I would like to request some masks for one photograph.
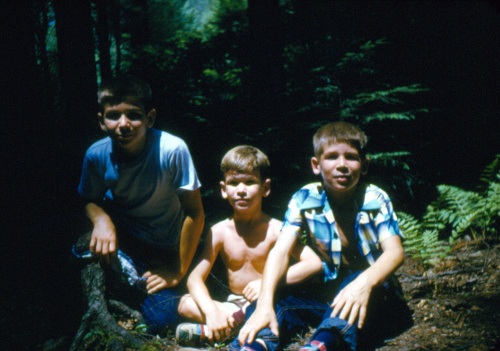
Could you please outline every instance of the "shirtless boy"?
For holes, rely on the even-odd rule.
[[[190,294],[184,296],[179,305],[180,315],[195,322],[180,324],[177,328],[176,337],[180,344],[187,346],[201,346],[205,344],[224,341],[244,318],[245,308],[259,296],[262,275],[268,254],[274,245],[280,233],[282,222],[273,218],[262,212],[262,199],[270,194],[270,179],[267,174],[270,164],[267,156],[255,147],[243,145],[234,148],[225,155],[221,163],[224,180],[220,182],[222,196],[233,208],[233,216],[214,225],[208,234],[201,259],[188,278],[187,286]],[[322,270],[321,259],[309,248],[297,243],[292,253],[298,262],[290,267],[286,276],[286,283],[291,284],[297,283]],[[228,302],[213,301],[204,283],[219,253],[227,271],[229,287],[233,294],[229,296]]]

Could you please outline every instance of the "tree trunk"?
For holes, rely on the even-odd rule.
[[[109,40],[110,33],[109,10],[107,1],[96,1],[97,16],[96,29],[98,40],[99,61],[100,75],[102,80],[110,79],[112,75],[111,65],[110,46],[110,38]]]
[[[115,42],[116,50],[115,75],[120,75],[121,71],[120,67],[121,65],[121,38],[122,32],[120,22],[120,13],[119,15],[120,8],[115,0],[110,0],[110,10],[111,28],[111,32]]]
[[[59,71],[63,114],[64,118],[60,121],[63,133],[61,133],[62,143],[69,146],[66,150],[70,153],[66,155],[72,159],[82,157],[88,145],[87,139],[92,135],[92,131],[97,131],[96,115],[97,111],[97,91],[96,66],[94,57],[95,52],[92,25],[91,8],[90,0],[73,1],[61,0],[54,0],[54,6],[56,23]]]

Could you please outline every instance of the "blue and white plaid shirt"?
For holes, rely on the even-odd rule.
[[[288,206],[284,221],[283,228],[292,228],[299,240],[304,233],[309,236],[308,241],[323,261],[325,279],[332,280],[338,276],[341,263],[341,242],[334,216],[323,186],[320,182],[306,185],[294,194]],[[368,185],[364,188],[360,183],[359,190],[365,189],[365,193],[360,196],[356,202],[357,215],[355,225],[355,232],[358,250],[370,265],[381,255],[382,250],[380,245],[382,241],[391,236],[398,235],[403,239],[392,204],[388,195],[381,189],[373,185]]]

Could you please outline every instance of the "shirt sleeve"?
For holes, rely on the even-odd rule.
[[[293,196],[288,205],[288,207],[283,223],[282,230],[287,229],[292,230],[295,235],[300,238],[301,232],[300,228],[302,227],[303,219],[302,212],[301,214],[300,207],[301,202],[297,192]]]
[[[103,178],[99,174],[96,164],[92,161],[87,151],[87,153],[84,159],[79,187],[78,188],[78,193],[85,198],[91,201],[99,201],[103,199],[106,189]]]
[[[187,190],[188,191],[192,191],[200,188],[201,184],[199,180],[188,148],[184,141],[180,141],[178,146],[177,146],[169,159],[169,168],[171,171],[173,181],[173,185],[177,194]]]
[[[382,205],[381,209],[378,213],[374,219],[377,230],[379,243],[390,237],[394,235],[399,235],[403,239],[405,239],[399,227],[397,217],[393,209],[392,203],[388,195],[384,193],[381,194]]]

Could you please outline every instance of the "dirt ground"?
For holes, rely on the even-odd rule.
[[[414,326],[398,337],[388,342],[376,351],[451,350],[478,351],[499,350],[500,322],[500,286],[499,282],[500,266],[500,240],[478,240],[476,241],[462,241],[455,245],[450,254],[433,265],[424,265],[420,259],[406,257],[404,265],[396,272],[402,284],[408,304],[414,312]],[[149,345],[153,349],[175,351],[192,351],[195,349],[182,349],[171,339],[157,339]],[[308,334],[299,338],[284,351],[295,351],[307,341]],[[62,350],[58,347],[46,342],[42,350]],[[228,351],[228,347],[206,349]],[[65,337],[66,345],[72,339]]]
[[[454,246],[453,251],[433,267],[425,267],[416,259],[406,258],[404,265],[397,272],[403,287],[407,301],[414,312],[415,325],[410,329],[378,350],[380,351],[399,350],[466,350],[470,351],[499,350],[500,318],[500,286],[499,282],[500,262],[500,246],[498,242],[480,240],[476,241],[463,241]]]

